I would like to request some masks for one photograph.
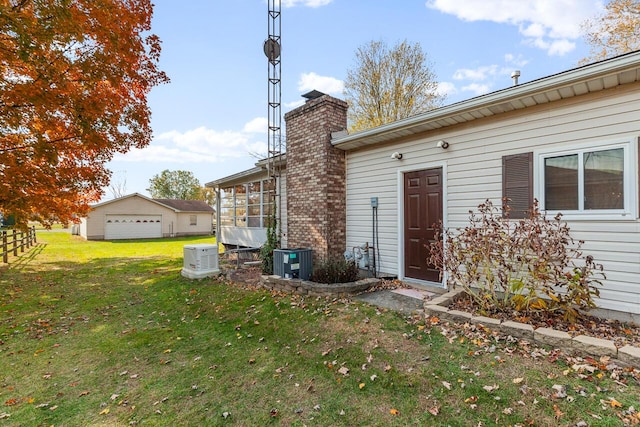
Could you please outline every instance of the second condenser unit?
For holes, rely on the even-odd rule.
[[[283,278],[308,280],[311,278],[312,268],[312,250],[305,248],[297,248],[293,249],[274,249],[274,274]]]

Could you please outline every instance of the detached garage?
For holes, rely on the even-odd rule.
[[[82,218],[79,229],[80,235],[88,240],[110,240],[172,237],[191,235],[211,235],[214,209],[202,201],[165,199],[152,199],[137,193],[119,198],[94,205],[88,217]]]

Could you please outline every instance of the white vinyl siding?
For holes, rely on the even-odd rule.
[[[402,251],[400,231],[402,227],[399,205],[402,201],[401,171],[423,169],[444,164],[445,220],[446,227],[463,227],[468,224],[469,210],[475,210],[479,204],[488,198],[500,207],[502,194],[502,156],[531,151],[535,153],[584,144],[623,139],[637,141],[640,131],[640,84],[630,84],[612,91],[551,102],[547,104],[507,113],[492,118],[480,119],[457,126],[448,126],[439,131],[428,131],[416,137],[408,137],[399,143],[347,151],[347,248],[372,241],[372,218],[370,197],[378,197],[380,271],[384,274],[401,275]],[[604,265],[607,277],[598,304],[605,308],[640,314],[640,227],[636,214],[623,221],[568,221],[575,239],[585,239],[584,252],[593,256]],[[638,163],[636,159],[630,166],[632,180],[638,181]],[[447,150],[436,147],[438,140],[445,140],[451,144]],[[394,160],[389,157],[395,151],[403,153],[403,160]]]

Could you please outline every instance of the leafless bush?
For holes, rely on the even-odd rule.
[[[470,211],[469,225],[463,228],[444,232],[440,229],[440,238],[431,245],[429,262],[438,267],[441,272],[447,272],[448,285],[462,286],[484,312],[514,310],[521,312],[544,311],[560,311],[566,320],[575,320],[582,310],[587,310],[596,306],[594,298],[599,296],[600,278],[604,278],[603,265],[595,263],[593,257],[583,255],[581,248],[584,242],[573,240],[568,225],[561,220],[561,213],[550,219],[539,211],[537,200],[532,207],[529,218],[522,220],[510,220],[507,207],[497,208],[488,200],[478,206],[477,212]]]

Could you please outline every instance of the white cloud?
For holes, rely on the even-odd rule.
[[[465,80],[480,81],[488,79],[490,77],[495,76],[498,72],[498,65],[490,65],[488,66],[482,66],[475,69],[460,69],[456,70],[453,76],[454,80]]]
[[[450,82],[439,82],[436,91],[437,94],[445,97],[451,95],[456,94],[458,91],[455,84]]]
[[[118,161],[151,163],[168,162],[183,164],[188,163],[218,163],[247,156],[250,153],[256,153],[267,152],[267,138],[251,136],[256,133],[267,133],[266,118],[256,118],[247,123],[240,132],[227,130],[221,131],[201,127],[183,132],[174,130],[157,135],[148,146],[143,149],[134,149],[125,154],[116,155],[114,159]]]
[[[549,55],[563,55],[574,49],[576,44],[571,41],[578,39],[581,35],[581,25],[586,19],[591,18],[604,9],[603,0],[522,0],[518,1],[508,0],[427,0],[426,6],[444,13],[451,14],[462,20],[469,21],[488,21],[516,26],[529,45],[546,50]]]
[[[299,100],[293,101],[288,103],[284,103],[284,107],[292,110],[304,104],[305,102],[304,98]]]
[[[244,132],[253,133],[266,133],[268,130],[268,119],[264,117],[259,117],[252,120],[245,125],[243,129]]]
[[[544,39],[540,38],[532,39],[526,41],[526,43],[544,50],[547,50],[548,54],[551,55],[561,56],[575,49],[575,43],[568,40],[560,40],[548,41]]]
[[[513,65],[519,67],[523,67],[529,63],[529,60],[524,59],[521,55],[505,54],[504,59],[506,64]]]
[[[508,53],[505,57],[505,65],[501,66],[495,64],[484,66],[479,66],[474,69],[465,68],[456,70],[452,76],[454,80],[467,82],[469,84],[458,83],[459,91],[457,88],[454,93],[462,91],[470,92],[475,96],[484,94],[496,89],[493,87],[504,87],[511,84],[510,75],[516,69],[525,65],[528,61],[519,56],[517,57]]]
[[[476,96],[482,95],[487,93],[490,92],[490,86],[486,84],[471,83],[471,84],[462,87],[461,90],[464,91],[471,92]]]
[[[298,6],[304,6],[308,7],[315,8],[327,5],[333,2],[333,0],[282,0],[282,7],[286,8],[291,7]]]
[[[314,89],[327,94],[342,94],[344,87],[344,82],[336,78],[325,76],[321,76],[313,72],[309,73],[303,73],[298,80],[298,91],[310,91]]]

